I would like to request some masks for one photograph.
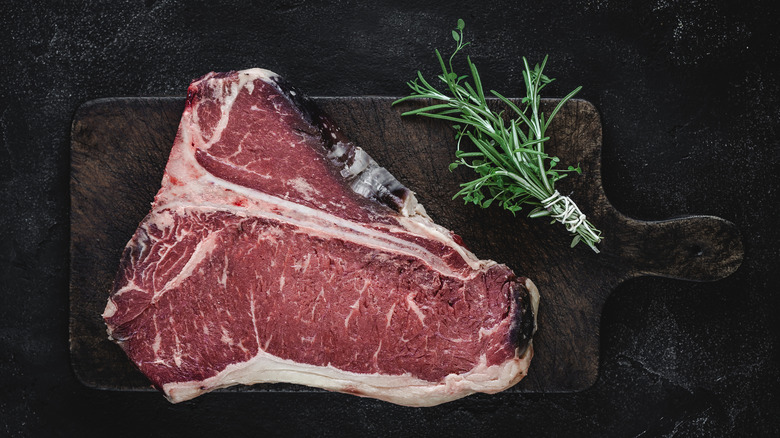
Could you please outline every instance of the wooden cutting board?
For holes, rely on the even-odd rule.
[[[606,298],[619,283],[635,276],[652,275],[699,281],[718,280],[738,269],[744,250],[735,226],[717,217],[693,216],[654,222],[635,221],[614,210],[603,192],[600,172],[601,128],[599,115],[591,103],[580,100],[568,102],[551,127],[547,150],[560,157],[563,165],[580,163],[584,174],[563,179],[557,188],[564,194],[570,193],[591,221],[605,233],[600,255],[583,245],[570,249],[570,238],[561,225],[550,226],[547,219],[531,220],[497,208],[481,209],[451,199],[459,184],[473,177],[468,169],[447,170],[456,149],[452,130],[444,123],[420,117],[400,117],[400,113],[415,103],[391,108],[392,97],[340,97],[314,99],[342,128],[346,134],[415,193],[433,219],[462,236],[467,245],[477,256],[505,263],[517,273],[534,279],[541,294],[534,358],[527,378],[509,391],[530,392],[561,392],[582,390],[593,384],[598,374],[600,317]],[[108,340],[102,315],[123,248],[148,210],[159,185],[184,105],[184,98],[110,98],[87,102],[77,110],[72,124],[71,181],[70,349],[74,372],[86,386],[105,389],[137,390],[150,388],[148,381],[137,371],[118,346]],[[290,384],[267,384],[227,391],[318,391]],[[543,105],[548,113],[557,101],[546,100]]]

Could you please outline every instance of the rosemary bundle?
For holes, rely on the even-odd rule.
[[[415,98],[429,98],[436,102],[432,105],[405,112],[401,115],[417,115],[440,119],[450,122],[456,131],[457,147],[454,161],[450,166],[451,171],[462,165],[474,170],[479,177],[461,185],[461,189],[453,196],[486,208],[495,203],[515,214],[526,205],[533,207],[528,216],[533,218],[550,216],[553,223],[560,222],[573,236],[572,247],[583,241],[597,253],[597,245],[602,239],[601,232],[590,223],[571,198],[560,194],[555,188],[555,183],[572,172],[581,173],[580,167],[558,168],[559,158],[545,153],[543,144],[550,138],[545,134],[551,122],[562,106],[582,88],[577,88],[561,99],[549,116],[540,111],[541,90],[554,80],[543,74],[548,57],[532,68],[523,57],[525,93],[519,106],[492,89],[490,93],[512,110],[512,117],[505,118],[503,112],[495,112],[489,108],[477,69],[470,57],[466,59],[470,74],[458,75],[453,69],[453,59],[468,43],[463,39],[464,20],[458,20],[456,29],[451,32],[457,45],[446,64],[438,49],[435,53],[442,71],[438,78],[447,87],[444,93],[428,82],[418,70],[417,78],[407,83],[412,91],[410,95],[397,100],[394,104]],[[476,150],[468,151],[461,148],[464,139],[476,146]]]

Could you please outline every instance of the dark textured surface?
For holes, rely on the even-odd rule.
[[[3,2],[0,18],[0,177],[4,210],[0,224],[0,391],[0,434],[13,436],[142,435],[149,430],[200,435],[251,433],[328,435],[358,433],[397,435],[417,431],[477,434],[656,436],[766,436],[780,433],[778,345],[780,334],[775,318],[780,310],[777,232],[780,96],[778,18],[775,2],[698,2],[661,0],[636,4],[604,1],[544,3],[506,2],[456,5],[451,2],[398,2],[391,6],[342,1],[326,7],[291,0],[251,6],[246,2],[106,2],[87,5],[69,2]],[[717,215],[737,224],[745,245],[745,261],[734,275],[712,284],[653,278],[637,278],[621,285],[607,302],[601,323],[600,374],[593,388],[578,394],[510,394],[474,397],[432,409],[409,409],[338,394],[224,393],[173,406],[156,394],[97,391],[80,385],[70,367],[68,350],[69,134],[71,118],[80,103],[103,96],[181,96],[190,80],[206,72],[260,66],[277,71],[309,94],[326,96],[399,95],[418,67],[430,77],[436,70],[432,49],[450,47],[448,30],[459,16],[465,18],[474,56],[486,84],[507,94],[521,81],[519,57],[551,54],[549,72],[560,80],[548,92],[559,96],[580,83],[585,88],[579,96],[595,104],[603,121],[603,182],[608,197],[622,214],[648,220],[691,214]]]

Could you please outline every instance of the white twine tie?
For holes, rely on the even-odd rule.
[[[549,197],[541,201],[544,208],[550,211],[552,217],[563,224],[569,232],[573,232],[583,224],[586,219],[586,215],[582,213],[574,202],[567,196],[563,196],[556,189],[555,192]],[[554,205],[563,203],[558,207],[562,210],[558,213],[556,213],[551,209]]]

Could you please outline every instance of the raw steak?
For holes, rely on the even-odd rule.
[[[459,236],[433,223],[413,194],[353,143],[310,101],[269,70],[255,69],[208,75],[190,84],[186,106],[160,188],[150,211],[124,250],[114,287],[103,315],[110,335],[151,382],[176,403],[223,386],[268,382],[288,382],[382,399],[403,405],[430,406],[478,392],[494,393],[509,387],[525,376],[533,353],[531,343],[539,294],[531,281],[492,261],[479,260],[463,246]]]

